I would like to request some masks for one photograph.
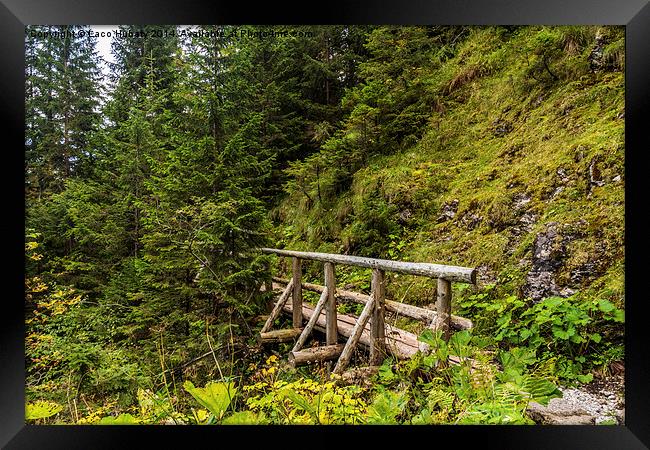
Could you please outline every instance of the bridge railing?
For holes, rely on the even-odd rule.
[[[451,332],[451,282],[476,284],[476,269],[466,267],[414,262],[396,261],[347,255],[296,251],[261,247],[260,252],[292,258],[292,277],[263,328],[262,333],[267,331],[292,293],[292,319],[294,329],[303,329],[291,353],[297,353],[306,340],[323,308],[326,312],[326,346],[319,350],[312,350],[309,357],[314,358],[328,358],[340,354],[334,373],[341,373],[347,365],[366,325],[370,320],[370,365],[380,365],[386,354],[385,329],[385,272],[387,271],[426,277],[437,279],[436,314],[429,327],[435,331],[442,331],[444,339],[448,340]],[[344,347],[338,346],[336,286],[335,275],[335,264],[372,268],[371,293]],[[324,262],[324,271],[325,287],[308,324],[302,328],[302,259]]]

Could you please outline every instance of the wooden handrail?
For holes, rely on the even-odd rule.
[[[260,248],[261,252],[287,257],[295,257],[303,259],[311,260],[369,268],[414,275],[443,279],[451,281],[476,284],[476,269],[464,267],[435,264],[386,260],[380,259],[347,255],[323,253],[286,250],[269,248]]]

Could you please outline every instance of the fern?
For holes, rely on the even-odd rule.
[[[33,403],[26,404],[25,413],[25,419],[29,421],[30,420],[35,420],[47,418],[55,415],[60,412],[64,407],[56,403],[47,401],[40,400]]]
[[[444,411],[448,411],[452,410],[454,402],[454,395],[448,392],[444,391],[440,389],[432,389],[429,393],[427,397],[427,403],[430,409],[434,409],[437,407]]]

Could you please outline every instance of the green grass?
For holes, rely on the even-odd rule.
[[[426,73],[422,82],[430,89],[443,93],[444,112],[433,112],[423,137],[410,148],[391,154],[373,156],[355,173],[351,187],[326,207],[307,206],[302,195],[294,193],[279,207],[285,230],[293,230],[280,244],[296,249],[345,253],[351,248],[388,257],[390,248],[394,259],[485,267],[494,274],[511,274],[513,292],[525,279],[519,261],[530,258],[534,238],[552,222],[557,222],[564,232],[574,231],[576,237],[567,245],[565,263],[558,277],[560,282],[568,280],[570,271],[596,257],[603,275],[587,281],[581,288],[590,296],[605,296],[622,305],[623,299],[624,180],[612,182],[613,177],[624,175],[624,79],[622,70],[590,73],[587,61],[591,46],[574,47],[572,42],[592,42],[596,27],[522,28],[512,36],[503,36],[503,31],[488,27],[474,30],[454,57],[437,70]],[[405,300],[415,304],[427,303],[427,280],[390,277],[389,290],[400,299],[412,283]],[[537,55],[550,40],[564,46],[549,64],[560,80],[535,80],[531,74]],[[525,210],[537,217],[530,229],[514,239],[511,233]],[[594,160],[606,185],[588,190],[588,173],[590,163]],[[437,223],[442,206],[456,198],[459,203],[455,219]],[[360,245],[359,237],[373,227],[384,227],[389,232],[372,231]],[[406,209],[412,213],[407,224],[400,223],[397,216]],[[520,211],[513,207],[515,198],[530,198]],[[471,215],[481,219],[472,230],[466,223]],[[618,39],[608,47],[614,53],[622,36],[619,29]],[[501,137],[496,131],[500,125],[511,129]],[[367,210],[382,212],[383,216],[375,217]],[[564,173],[565,181],[561,182],[557,171]],[[379,244],[368,249],[368,241]],[[613,36],[617,31],[604,30]],[[542,77],[543,71],[532,75]]]

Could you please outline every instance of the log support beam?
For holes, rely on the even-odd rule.
[[[445,341],[449,340],[451,333],[450,318],[451,320],[451,282],[447,280],[439,278],[437,285],[437,296],[436,309],[437,315],[436,319],[432,324],[432,329],[435,331],[442,331],[442,337]]]
[[[302,326],[302,308],[301,310],[302,302],[302,289],[301,280],[302,274],[301,259],[293,256],[292,260],[293,290],[293,327],[298,328]]]
[[[386,355],[385,332],[385,275],[383,270],[379,269],[373,269],[371,283],[372,298],[374,302],[374,308],[372,313],[370,330],[371,334],[370,363],[371,366],[377,366],[382,363]]]
[[[300,335],[303,330],[300,328],[293,328],[289,329],[283,329],[270,331],[261,333],[258,337],[258,342],[261,344],[279,343],[284,342],[288,342],[293,340]]]
[[[334,265],[327,261],[324,266],[325,286],[327,289],[326,314],[326,341],[327,345],[333,345],[338,342],[336,298],[335,272]]]
[[[393,301],[386,299],[384,303],[386,310],[397,314],[403,316],[422,321],[429,325],[434,321],[438,313],[434,310],[424,308],[404,303]],[[370,297],[365,294],[342,290],[337,290],[336,295],[337,299],[348,301],[360,304],[365,304]],[[458,330],[473,329],[473,322],[469,319],[451,314],[450,324],[453,329]],[[322,293],[325,288],[323,286],[311,283],[302,283],[302,288],[311,292]],[[286,285],[288,280],[278,277],[273,277],[273,281]]]
[[[321,346],[305,349],[298,351],[294,351],[290,352],[288,359],[293,368],[301,365],[308,364],[320,361],[327,361],[336,359],[342,352],[344,348],[344,344],[338,344],[334,345]]]

